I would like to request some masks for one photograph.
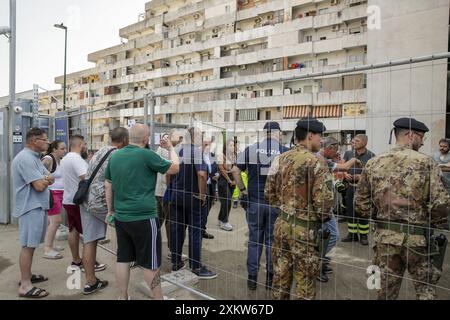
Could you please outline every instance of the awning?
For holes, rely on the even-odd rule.
[[[309,115],[311,106],[287,106],[283,108],[283,117],[286,119],[301,118],[308,117]]]
[[[324,106],[290,106],[284,107],[284,111],[283,113],[284,119],[293,119],[309,117],[320,118],[338,118],[342,117],[342,105],[326,105]]]

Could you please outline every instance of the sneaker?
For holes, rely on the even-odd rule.
[[[100,290],[101,290],[108,286],[108,281],[104,281],[97,279],[96,283],[94,285],[90,285],[86,284],[83,290],[83,294],[86,295],[88,295]]]
[[[217,278],[217,273],[214,272],[207,269],[206,267],[202,266],[201,268],[192,270],[192,272],[196,275],[201,279],[212,279]]]
[[[360,244],[365,246],[369,245],[368,238],[368,236],[366,235],[360,235]]]
[[[214,239],[214,235],[211,234],[205,231],[205,232],[202,233],[202,237],[205,239]]]
[[[101,264],[97,262],[95,264],[95,272],[100,272],[105,270],[106,268],[106,264]],[[85,269],[81,261],[81,266],[78,267],[80,267],[82,272],[85,272]]]
[[[175,265],[177,264],[172,265],[172,272],[174,272],[185,269],[186,267],[186,266],[182,261],[181,264]]]
[[[220,228],[226,231],[231,231],[233,230],[233,226],[228,222],[226,223],[220,222],[219,225]]]
[[[248,289],[253,291],[256,290],[257,286],[257,276],[255,275],[250,275],[249,273],[248,277],[247,284]]]
[[[54,250],[58,252],[61,252],[65,250],[65,247],[59,246],[54,246],[53,249]]]
[[[334,271],[333,270],[329,265],[328,263],[324,263],[322,267],[322,272],[326,274],[330,274]]]
[[[188,260],[188,256],[184,254],[182,254],[181,259],[183,261],[184,261]],[[172,255],[170,251],[167,255],[167,259],[170,260],[171,260],[171,257]]]
[[[79,263],[74,263],[76,262],[72,261],[70,266],[68,267],[70,268],[72,272],[74,272],[78,270],[82,269],[83,265],[81,260]]]
[[[353,234],[349,233],[346,237],[341,240],[341,242],[358,242],[359,240],[358,234]]]
[[[329,281],[328,276],[322,271],[321,271],[319,276],[317,278],[318,281],[325,283]]]

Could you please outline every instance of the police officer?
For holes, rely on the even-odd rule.
[[[374,264],[380,268],[381,274],[381,288],[378,292],[378,299],[397,299],[399,292],[404,272],[407,268],[413,280],[417,299],[436,299],[435,286],[440,278],[441,270],[435,266],[438,256],[432,254],[434,249],[432,232],[434,228],[446,228],[447,218],[450,208],[450,198],[441,180],[441,171],[431,157],[418,152],[423,143],[425,134],[429,130],[425,124],[411,118],[401,118],[394,122],[394,129],[396,140],[396,146],[386,153],[369,160],[362,173],[355,197],[355,210],[365,218],[369,218],[371,213],[376,222],[377,231],[374,235]]]
[[[274,162],[270,170],[265,189],[265,196],[271,206],[280,207],[280,214],[274,225],[274,239],[272,252],[274,269],[273,288],[273,299],[289,299],[293,278],[297,284],[294,291],[296,299],[314,299],[316,294],[316,278],[319,274],[320,268],[320,251],[317,244],[321,242],[320,237],[323,223],[327,222],[331,217],[333,205],[332,177],[326,165],[316,157],[315,153],[320,150],[322,134],[326,129],[322,123],[315,119],[302,119],[297,124],[295,131],[296,147],[279,156]]]
[[[281,144],[281,131],[279,123],[275,122],[267,122],[264,127],[265,134],[261,141],[248,147],[238,156],[237,165],[233,169],[233,176],[241,193],[241,198],[248,199],[248,206],[246,210],[246,214],[249,231],[248,251],[247,260],[248,279],[247,283],[249,290],[256,290],[257,286],[257,279],[262,252],[265,244],[266,248],[266,289],[270,289],[272,285],[273,272],[271,251],[273,238],[273,226],[278,215],[278,210],[268,204],[264,197],[264,190],[268,173],[273,160],[288,149]],[[241,171],[246,171],[248,178],[248,189],[246,189],[241,177]]]

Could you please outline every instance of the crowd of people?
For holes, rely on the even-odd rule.
[[[108,281],[97,278],[96,274],[107,267],[96,259],[98,242],[106,237],[107,224],[114,226],[117,242],[116,284],[120,300],[130,299],[128,288],[131,267],[138,264],[143,270],[144,278],[155,299],[163,299],[161,284],[162,245],[161,228],[166,230],[168,256],[174,272],[188,267],[199,279],[214,279],[219,275],[202,262],[202,241],[215,239],[206,227],[214,202],[219,206],[217,224],[222,231],[235,232],[229,218],[233,203],[233,194],[238,192],[241,205],[245,211],[249,231],[247,257],[248,290],[257,290],[261,256],[265,253],[265,288],[272,291],[274,299],[314,299],[316,281],[326,282],[332,270],[328,253],[337,245],[339,237],[338,219],[345,217],[348,233],[341,241],[369,245],[370,219],[399,223],[403,227],[397,228],[378,223],[374,239],[377,250],[374,261],[383,271],[379,298],[396,299],[400,283],[389,276],[389,263],[399,258],[401,267],[393,273],[402,276],[407,264],[404,255],[408,249],[402,236],[424,236],[423,231],[414,233],[408,226],[435,228],[447,228],[450,203],[450,140],[442,139],[439,143],[439,151],[431,158],[418,152],[428,128],[417,120],[404,118],[394,123],[397,146],[388,153],[377,157],[367,147],[369,138],[362,133],[353,137],[351,150],[340,150],[339,141],[331,136],[323,137],[326,127],[316,119],[301,119],[295,128],[291,149],[281,143],[282,132],[278,122],[267,122],[258,141],[239,152],[236,139],[224,140],[222,151],[213,149],[214,139],[195,127],[184,130],[174,129],[162,135],[160,145],[156,152],[149,149],[150,127],[138,123],[129,129],[117,128],[111,131],[111,144],[88,157],[87,144],[82,136],[73,135],[67,147],[63,141],[50,142],[45,131],[35,128],[29,130],[25,148],[13,160],[13,180],[16,193],[15,216],[19,219],[21,279],[18,294],[25,298],[44,298],[50,293],[34,285],[49,278],[31,273],[34,250],[44,242],[44,259],[63,259],[64,247],[54,246],[55,233],[62,222],[63,207],[67,216],[68,240],[72,260],[70,268],[86,272],[83,294],[91,294],[108,286]],[[418,239],[410,245],[420,252],[408,269],[415,281],[418,298],[431,299],[435,297],[434,288],[441,273],[432,265],[429,253]],[[83,182],[89,185],[83,203],[75,201]],[[387,244],[398,249],[398,255],[383,251]],[[423,269],[435,277],[423,279]],[[182,253],[186,237],[188,241],[188,252]],[[294,278],[296,283],[294,294],[290,291]],[[387,169],[396,165],[396,174]],[[82,235],[82,251],[80,255],[80,235]],[[425,197],[433,190],[433,198]],[[421,194],[416,193],[421,183]],[[404,208],[417,208],[413,212]]]

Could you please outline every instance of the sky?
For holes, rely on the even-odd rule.
[[[54,83],[55,77],[64,75],[64,30],[54,28],[54,24],[64,23],[68,28],[67,73],[74,72],[94,67],[96,65],[87,61],[87,54],[120,44],[119,29],[138,21],[139,14],[145,12],[145,4],[148,0],[17,0],[17,38],[16,69],[16,92],[31,90],[35,83],[48,90],[58,89],[60,87]],[[0,97],[9,95],[9,44],[6,37],[0,35]],[[9,0],[0,0],[0,26],[9,26]]]

